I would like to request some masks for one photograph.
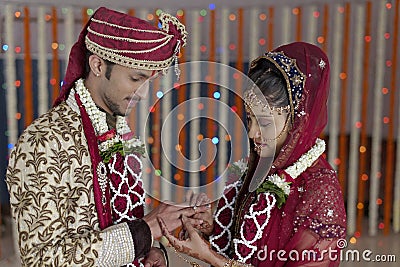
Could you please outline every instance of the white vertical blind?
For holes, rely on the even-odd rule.
[[[378,10],[376,47],[375,72],[374,71],[375,79],[375,83],[373,88],[374,96],[374,105],[373,109],[374,113],[373,118],[372,139],[371,162],[370,183],[369,206],[369,235],[377,235],[379,217],[378,210],[379,206],[376,201],[379,197],[379,193],[381,166],[381,160],[382,152],[381,148],[382,144],[382,119],[383,99],[382,90],[384,83],[385,58],[386,50],[384,34],[386,30],[386,18],[387,14],[384,1],[374,3],[374,10]]]
[[[200,61],[200,50],[202,26],[203,24],[198,22],[199,10],[193,10],[189,13],[192,20],[192,27],[191,38],[192,40],[190,44],[191,57],[190,61],[195,62]],[[196,99],[201,95],[199,94],[200,88],[200,84],[195,81],[201,80],[201,70],[199,64],[193,63],[195,64],[190,64],[190,80],[194,82],[190,84],[190,98],[193,99],[193,105],[190,106],[190,117],[193,118],[198,117],[200,114],[198,107],[199,101]],[[191,158],[195,160],[199,158],[199,144],[197,136],[200,132],[200,119],[197,119],[191,122],[190,133],[189,137],[190,143],[190,154]],[[193,161],[191,171],[189,175],[189,186],[192,188],[198,187],[200,184],[200,176],[199,172],[194,172],[193,169],[198,170],[200,169],[200,165],[199,161]]]
[[[330,9],[333,13],[333,29],[332,38],[330,38],[332,42],[331,67],[331,83],[329,100],[329,142],[328,159],[331,164],[334,168],[338,167],[334,164],[335,160],[338,156],[338,148],[339,122],[339,118],[340,98],[339,100],[340,92],[340,83],[339,76],[340,72],[342,49],[341,49],[343,26],[343,15],[337,11],[339,5],[335,5]]]
[[[48,98],[48,79],[47,56],[47,51],[46,46],[47,42],[46,33],[46,24],[45,17],[46,7],[40,6],[37,11],[38,11],[37,15],[38,27],[38,39],[37,37],[38,45],[38,74],[39,72],[38,81],[38,110],[39,116],[47,111],[49,107]]]
[[[352,185],[348,189],[353,192],[356,197],[356,182],[358,181],[359,173],[359,157],[360,135],[360,129],[356,125],[361,119],[361,103],[363,64],[363,47],[364,41],[365,5],[354,5],[355,9],[354,24],[354,45],[360,48],[353,52],[351,61],[354,62],[352,72],[353,79],[351,92],[352,92],[351,98],[352,102],[350,116],[351,127],[350,130],[349,165],[348,180],[352,181]],[[353,216],[349,217],[353,219]]]
[[[221,28],[220,41],[222,49],[221,58],[221,63],[220,74],[221,84],[229,84],[229,74],[228,67],[224,67],[229,65],[229,51],[228,53],[229,34],[230,30],[228,17],[229,15],[229,10],[225,8],[221,10]],[[227,162],[227,148],[224,136],[225,132],[222,126],[219,129],[220,142],[225,145],[220,145],[218,152],[219,167],[218,168],[218,175],[222,174],[226,168],[224,163]],[[222,105],[219,105],[220,111],[219,110],[220,120],[220,124],[224,125],[228,125],[228,115],[223,110]],[[221,92],[221,97],[220,99],[222,103],[228,103],[229,95],[229,90],[224,88]],[[224,183],[218,183],[217,192],[223,192]]]

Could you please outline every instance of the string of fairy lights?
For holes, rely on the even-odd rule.
[[[299,6],[267,6],[233,9],[221,7],[216,3],[200,8],[168,10],[186,24],[189,35],[189,43],[180,57],[185,61],[212,60],[246,71],[248,62],[264,52],[284,43],[292,41],[307,41],[318,45],[327,52],[331,61],[331,89],[329,103],[329,123],[323,134],[328,141],[327,158],[337,171],[346,201],[350,242],[354,243],[367,229],[370,236],[382,231],[387,234],[392,230],[400,232],[400,146],[396,145],[400,139],[399,94],[396,89],[399,85],[398,65],[399,59],[399,0],[390,1],[382,0],[353,3],[327,3]],[[81,27],[94,12],[92,8],[32,6],[25,6],[9,4],[0,9],[0,18],[4,18],[1,35],[0,58],[4,67],[0,76],[1,88],[5,90],[6,104],[2,111],[7,113],[7,129],[3,135],[6,140],[8,152],[12,149],[20,133],[32,120],[48,109],[61,86],[69,51]],[[175,124],[161,124],[178,99],[182,100],[204,96],[229,104],[233,112],[242,113],[240,103],[219,88],[211,86],[204,88],[200,84],[180,85],[167,76],[157,86],[148,103],[142,103],[134,113],[132,120],[133,128],[136,121],[145,120],[150,110],[152,123],[146,142],[150,149],[154,167],[145,166],[144,177],[168,176],[174,184],[195,186],[212,181],[225,167],[223,163],[227,161],[231,136],[214,122],[193,122],[188,129],[184,127],[180,136],[164,146],[182,154],[198,157],[198,143],[208,137],[218,148],[219,153],[210,176],[210,168],[198,165],[199,172],[186,173],[169,166],[167,158],[160,153],[161,145],[158,137],[162,126],[173,132],[180,127],[186,117],[198,115],[207,110],[213,110],[221,121],[227,121],[226,114],[219,112],[216,106],[208,106],[200,102],[177,112]],[[158,25],[157,16],[162,10],[129,9],[129,12]],[[183,75],[197,80],[212,79],[213,74],[194,67],[183,70]],[[170,198],[173,193],[160,187],[160,183],[155,180],[148,188],[154,196]],[[235,87],[235,81],[240,78],[223,70],[216,70],[220,78]],[[176,88],[172,94],[166,94],[162,88]],[[148,105],[158,99],[160,103],[154,106]],[[27,64],[34,65],[27,74]],[[175,192],[178,199],[183,197],[182,193]],[[136,129],[144,137],[144,129]],[[146,204],[154,204],[149,197]]]

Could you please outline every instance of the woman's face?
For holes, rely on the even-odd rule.
[[[275,157],[281,149],[288,134],[290,119],[289,113],[285,112],[280,114],[276,111],[271,111],[268,109],[264,109],[260,104],[251,108],[246,106],[248,129],[248,137],[253,140],[256,148],[256,151],[260,157]]]

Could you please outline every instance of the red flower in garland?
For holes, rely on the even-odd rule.
[[[121,136],[124,141],[130,140],[134,138],[134,134],[133,132],[130,132],[126,133]]]
[[[116,129],[114,128],[97,137],[98,141],[103,142],[110,139],[114,138],[116,135]]]

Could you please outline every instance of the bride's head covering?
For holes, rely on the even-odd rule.
[[[327,56],[320,48],[312,44],[301,42],[296,42],[281,46],[270,52],[266,53],[252,62],[250,67],[249,74],[253,73],[258,68],[262,68],[261,61],[268,61],[274,65],[279,71],[286,83],[287,95],[289,100],[288,111],[291,118],[292,126],[289,131],[288,136],[281,150],[276,152],[277,154],[273,161],[270,173],[273,173],[280,169],[284,169],[294,163],[316,143],[316,140],[326,125],[327,121],[327,100],[329,92],[329,77],[330,68]],[[267,103],[271,106],[276,106],[275,103]],[[263,181],[257,181],[258,184]],[[265,163],[263,167],[265,170]]]

